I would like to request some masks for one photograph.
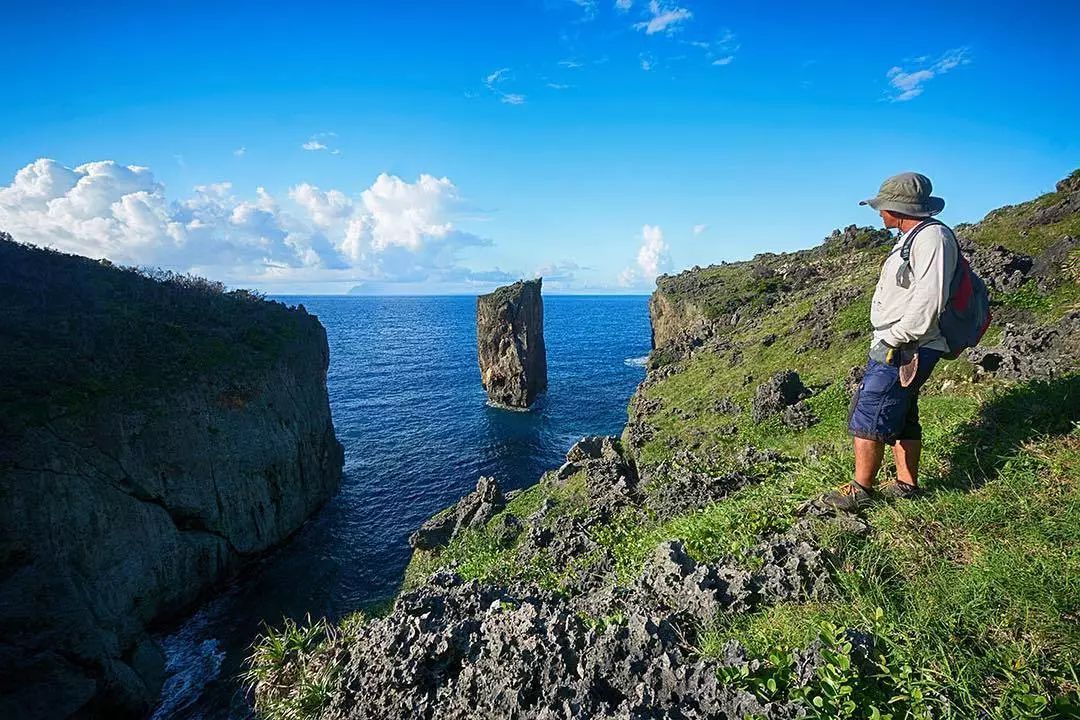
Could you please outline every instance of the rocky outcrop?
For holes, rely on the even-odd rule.
[[[324,329],[313,315],[243,293],[231,293],[198,279],[170,276],[163,281],[101,263],[0,240],[0,293],[6,306],[0,316],[0,378],[4,378],[0,447],[0,716],[14,718],[143,716],[154,703],[163,678],[163,656],[147,634],[147,626],[176,616],[252,557],[288,537],[337,489],[344,459],[331,422],[326,385],[328,347]]]
[[[468,529],[483,526],[505,507],[506,500],[495,478],[486,476],[480,478],[474,491],[461,499],[458,503],[425,522],[419,529],[410,536],[408,544],[415,549],[430,550],[448,545],[455,536]]]
[[[1080,312],[1075,311],[1067,314],[1055,325],[1007,324],[1004,329],[1001,342],[993,346],[978,346],[968,351],[968,358],[978,369],[980,373],[1017,380],[1027,380],[1035,378],[1048,379],[1075,372],[1080,365]]]
[[[804,386],[798,373],[792,370],[787,370],[776,373],[756,389],[752,404],[752,418],[754,422],[760,422],[772,415],[783,412],[810,395],[810,391]]]
[[[567,472],[584,475],[586,491],[569,512],[542,505],[525,520],[519,554],[522,564],[538,560],[567,571],[561,593],[526,581],[506,584],[466,582],[454,571],[439,571],[422,586],[400,596],[388,616],[370,620],[345,637],[332,639],[334,671],[329,703],[317,716],[323,720],[357,720],[369,718],[649,718],[679,720],[760,716],[777,720],[800,717],[798,707],[786,702],[764,702],[747,691],[721,681],[718,669],[745,664],[746,653],[734,642],[721,657],[705,658],[695,649],[699,633],[722,614],[743,612],[778,602],[827,597],[828,569],[824,554],[812,544],[813,532],[806,523],[767,538],[752,550],[754,571],[729,562],[695,562],[681,541],[663,541],[653,551],[635,580],[627,588],[614,588],[588,573],[577,577],[573,570],[585,558],[611,551],[593,540],[594,529],[642,499],[613,438],[589,437],[576,444],[567,455]]]
[[[399,598],[390,616],[366,623],[336,657],[342,668],[330,690],[331,703],[319,716],[324,720],[366,720],[370,718],[407,718],[452,720],[478,718],[516,718],[520,720],[566,718],[644,718],[694,720],[756,716],[776,719],[797,717],[793,706],[760,702],[748,691],[723,686],[717,674],[721,661],[700,659],[687,645],[685,632],[664,615],[637,610],[611,625],[590,623],[557,597],[532,586],[505,588],[465,582],[452,573],[437,574],[425,587]]]
[[[490,294],[479,296],[477,300],[477,337],[478,357],[482,383],[491,402],[508,407],[525,408],[531,405],[536,396],[547,388],[547,369],[543,327],[543,303],[541,295],[542,278],[519,282],[499,288]]]

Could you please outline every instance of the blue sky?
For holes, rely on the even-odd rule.
[[[942,219],[958,223],[1045,191],[1080,163],[1080,43],[1080,4],[1063,2],[911,4],[906,24],[896,4],[699,2],[540,1],[352,3],[343,6],[167,3],[19,3],[7,8],[0,62],[8,69],[0,121],[0,225],[20,239],[128,263],[162,265],[272,292],[476,292],[517,276],[544,272],[549,292],[645,292],[659,272],[815,245],[834,227],[878,220],[856,201],[873,193],[884,176],[906,170],[924,171],[949,203]]]

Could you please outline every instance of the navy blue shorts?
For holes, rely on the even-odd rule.
[[[850,407],[848,430],[853,436],[890,444],[898,440],[921,440],[922,431],[918,416],[918,394],[943,353],[929,348],[919,348],[919,366],[914,381],[907,387],[902,387],[899,381],[899,367],[870,358],[862,381]]]

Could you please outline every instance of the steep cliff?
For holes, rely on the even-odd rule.
[[[305,312],[189,277],[160,274],[155,278],[100,262],[16,244],[5,236],[0,242],[0,544],[0,717],[137,716],[152,706],[162,681],[162,655],[146,634],[148,626],[181,612],[252,556],[283,540],[332,494],[340,482],[342,450],[333,433],[325,381],[329,353],[324,328]]]
[[[524,409],[531,405],[537,394],[547,388],[546,350],[544,345],[543,322],[542,278],[501,287],[477,298],[477,348],[482,383],[492,403]]]
[[[653,718],[666,720],[768,718],[1063,718],[1080,716],[1078,602],[1074,579],[1080,574],[1080,245],[1080,172],[1043,197],[989,214],[980,224],[957,227],[972,263],[993,288],[997,323],[980,348],[935,370],[919,401],[925,439],[921,498],[874,502],[858,517],[823,512],[812,498],[852,478],[851,441],[845,430],[847,407],[868,350],[870,297],[890,239],[884,231],[848,227],[813,249],[694,270],[661,279],[651,302],[656,343],[621,438],[585,438],[570,450],[563,465],[464,527],[460,510],[477,507],[476,493],[445,516],[456,521],[435,543],[416,544],[400,597],[384,617],[352,617],[339,627],[315,626],[298,635],[307,650],[272,654],[294,626],[263,644],[251,673],[259,711],[266,717],[368,718]]]

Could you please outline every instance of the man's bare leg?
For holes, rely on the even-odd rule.
[[[855,466],[855,482],[866,489],[872,488],[877,474],[882,463],[884,448],[884,443],[859,437],[855,437],[854,442]]]
[[[898,440],[893,446],[893,453],[897,471],[898,482],[905,483],[917,488],[918,469],[921,452],[921,440]]]

